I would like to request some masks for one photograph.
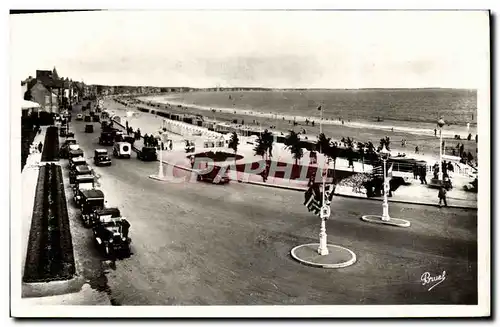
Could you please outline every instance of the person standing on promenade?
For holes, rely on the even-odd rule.
[[[38,146],[38,150],[41,154],[43,146],[42,142],[39,142]]]
[[[443,202],[445,207],[447,207],[446,192],[447,194],[447,192],[444,186],[441,186],[438,193],[439,200],[439,204],[440,208],[442,206],[441,203]]]
[[[169,150],[172,151],[173,147],[173,141],[171,140],[169,140]]]
[[[437,136],[437,129],[435,127],[434,132],[435,136]]]
[[[414,163],[413,166],[413,173],[414,179],[417,179],[419,174],[418,173],[418,167],[416,163]]]
[[[426,176],[426,166],[421,166],[420,169],[420,178],[421,184],[423,184],[427,185]]]

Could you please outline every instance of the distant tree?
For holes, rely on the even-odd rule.
[[[316,148],[319,153],[322,153],[326,155],[327,152],[328,154],[328,150],[330,147],[330,143],[331,139],[326,137],[324,133],[320,133],[322,134],[319,134],[318,139],[316,144]]]
[[[360,142],[359,141],[357,145],[358,147],[358,153],[362,163],[362,168],[364,172],[364,159],[365,147],[366,145],[364,143]]]
[[[255,155],[262,156],[263,159],[267,152],[267,150],[263,141],[261,137],[259,136],[256,141],[257,143],[254,148],[254,151]]]
[[[383,146],[385,145],[385,146],[387,150],[390,150],[390,141],[389,137],[385,137],[380,139],[380,143],[378,149],[377,149],[378,151],[382,150]]]
[[[325,154],[333,161],[334,167],[334,173],[333,177],[335,181],[335,179],[336,161],[339,154],[339,149],[337,145],[337,143],[334,143],[329,146],[327,151]]]
[[[236,155],[239,143],[239,139],[237,133],[235,132],[233,132],[229,141],[228,147],[232,149],[234,151],[235,157],[235,161],[236,159]]]
[[[298,162],[303,156],[303,150],[300,143],[300,139],[297,133],[292,130],[291,130],[289,134],[285,139],[285,144],[286,148],[290,151],[295,161],[295,164],[298,164]]]

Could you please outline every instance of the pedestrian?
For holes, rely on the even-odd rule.
[[[43,146],[42,142],[39,142],[38,146],[38,150],[41,154]]]
[[[418,154],[419,152],[419,148],[417,145],[415,148],[415,153]]]
[[[173,143],[171,139],[169,142],[169,148],[171,152],[173,148]]]
[[[434,132],[435,136],[437,136],[437,129],[435,127]]]
[[[420,169],[420,176],[421,184],[423,184],[427,185],[426,176],[426,166],[421,166]]]
[[[441,203],[443,202],[445,207],[447,207],[447,203],[446,194],[447,192],[444,186],[441,186],[438,193],[439,200],[439,204],[440,208],[442,205]]]
[[[414,179],[417,179],[418,177],[418,167],[416,163],[414,163],[413,166],[413,171]]]

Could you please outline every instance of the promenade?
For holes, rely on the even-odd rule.
[[[188,136],[167,132],[168,136],[173,142],[173,151],[163,151],[162,158],[164,163],[187,170],[191,170],[189,156],[184,149],[186,139],[194,141],[196,149],[195,153],[210,151],[215,151],[233,152],[227,147],[203,148],[203,142],[208,138],[201,136]],[[115,113],[123,125],[127,119],[130,126],[135,129],[140,128],[142,134],[156,134],[160,128],[164,118],[135,110],[133,106],[124,106],[112,100],[106,100],[104,106]],[[438,206],[439,202],[437,195],[437,190],[421,184],[418,180],[413,180],[410,185],[401,185],[388,201],[395,202],[419,204]],[[269,177],[265,183],[260,175],[240,173],[228,175],[234,180],[257,185],[303,191],[307,190],[307,182],[303,181]],[[453,178],[454,188],[448,192],[448,206],[473,209],[477,208],[477,193],[464,192],[463,187],[473,179],[456,174]],[[259,161],[263,158],[255,155],[253,151],[253,145],[247,143],[250,139],[246,137],[240,136],[240,144],[236,153],[244,157],[238,160],[228,159],[224,164],[231,166]],[[340,158],[336,162],[335,169],[340,170],[351,171],[355,173],[370,172],[372,167],[368,165],[363,165],[359,162],[354,162],[354,169],[348,167],[348,161]],[[276,143],[273,147],[273,160],[291,164],[295,162],[283,144]],[[367,199],[366,194],[353,192],[352,188],[339,185],[335,193],[340,196]],[[305,166],[309,165],[309,156],[308,151],[304,149],[304,157],[297,163]],[[429,155],[419,155],[416,159],[422,159],[432,163],[435,158]],[[324,163],[324,156],[318,153],[317,165],[321,167]],[[135,112],[133,118],[127,118],[127,112]],[[382,201],[381,196],[368,199]],[[135,145],[140,148],[143,142],[139,141]],[[393,150],[391,155],[396,156],[397,152]],[[332,163],[329,168],[334,168]]]

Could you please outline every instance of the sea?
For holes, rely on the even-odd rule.
[[[363,89],[359,90],[276,90],[254,91],[198,91],[157,96],[148,98],[155,101],[164,103],[190,105],[209,110],[213,108],[239,112],[249,111],[260,114],[272,114],[313,119],[319,119],[322,110],[323,119],[338,122],[344,121],[351,124],[359,123],[358,127],[369,126],[384,126],[388,128],[431,131],[436,127],[436,123],[439,118],[443,118],[450,133],[458,131],[462,134],[468,123],[473,136],[477,131],[477,91],[461,89]]]

